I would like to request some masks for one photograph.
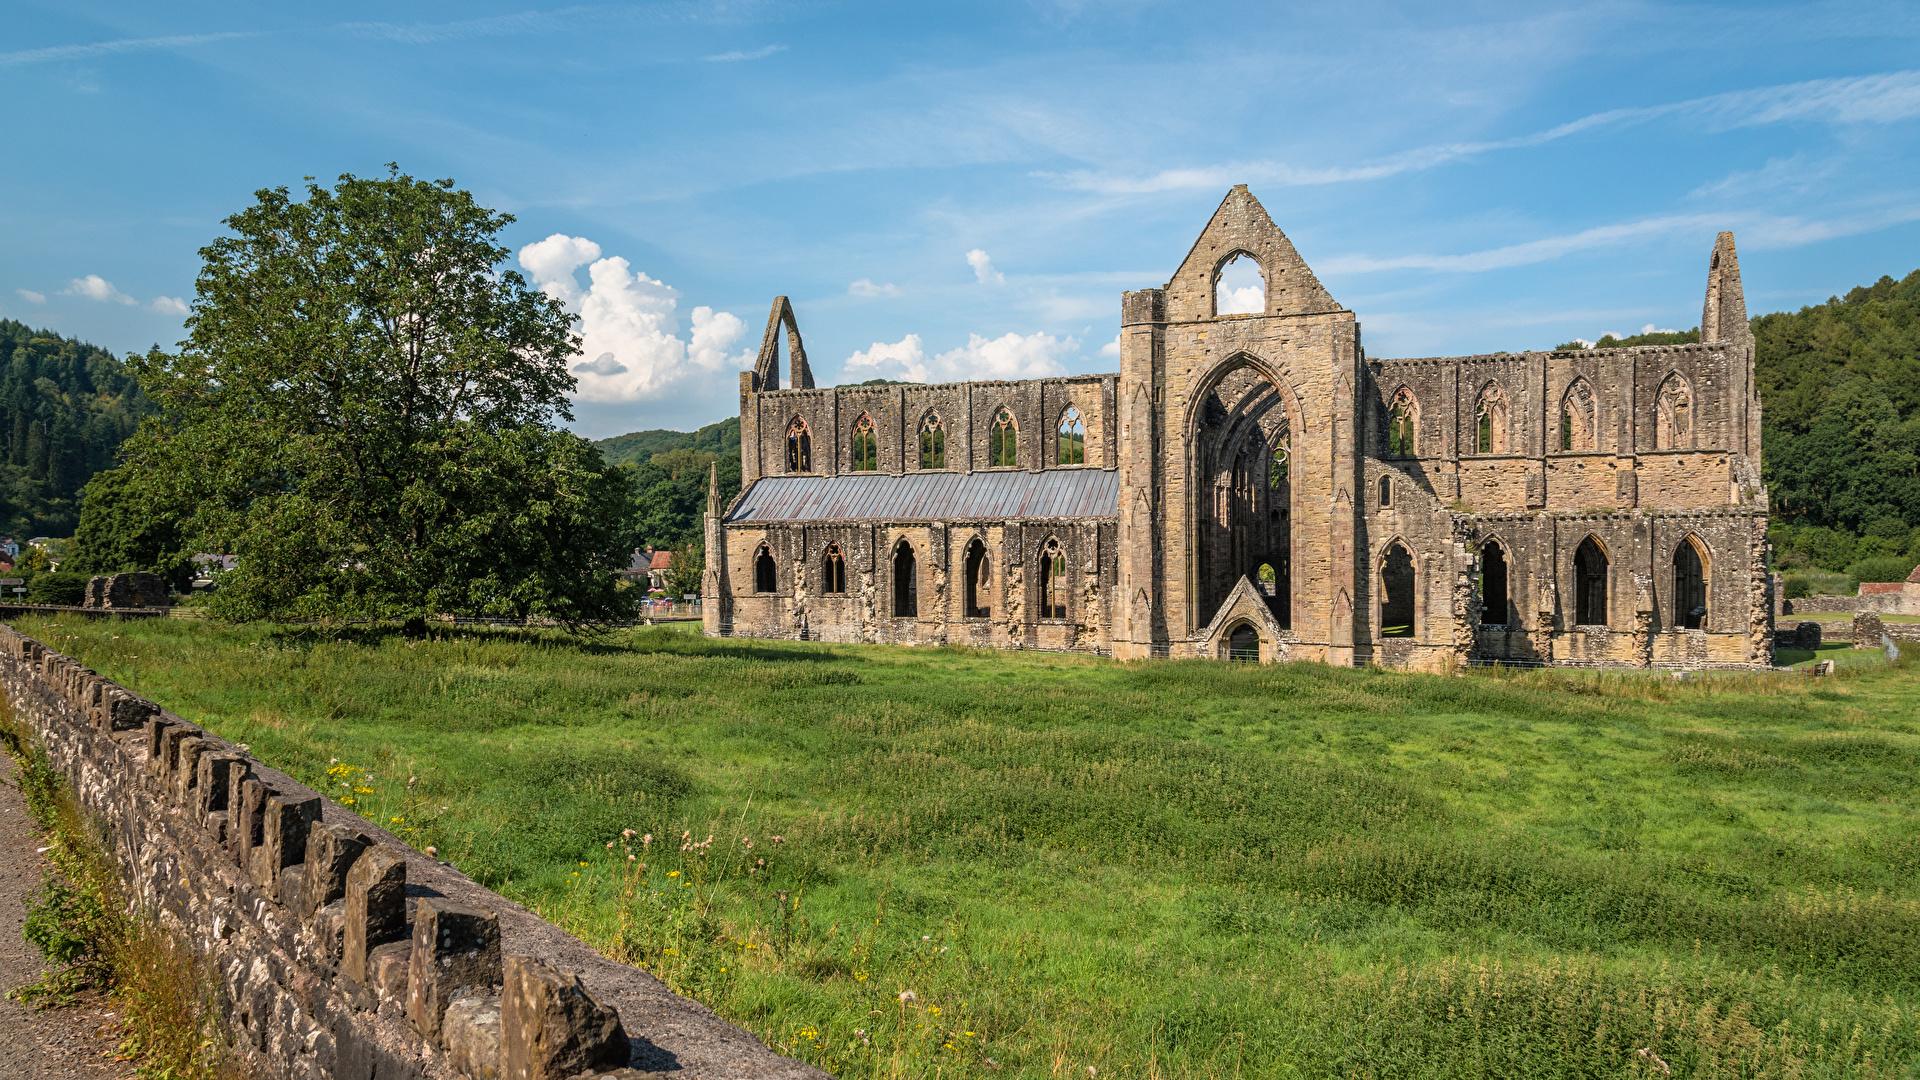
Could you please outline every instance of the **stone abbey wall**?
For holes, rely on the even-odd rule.
[[[641,1076],[819,1078],[819,1071],[783,1058],[636,968],[605,961],[575,939],[224,741],[7,627],[0,627],[0,687],[6,706],[72,784],[82,808],[99,827],[134,902],[205,960],[217,978],[232,1051],[251,1075],[302,1080],[560,1080],[571,1077],[635,1080]]]
[[[777,299],[755,370],[741,375],[744,494],[730,507],[709,508],[707,632],[907,643],[955,642],[1109,652],[1117,657],[1250,655],[1442,670],[1479,662],[1695,667],[1769,664],[1773,613],[1753,350],[1732,234],[1720,233],[1711,251],[1699,344],[1406,359],[1368,358],[1357,316],[1339,305],[1244,185],[1229,192],[1166,285],[1122,295],[1119,374],[1042,380],[815,389],[790,306]],[[768,478],[848,476],[854,432],[878,432],[874,479],[912,485],[921,472],[917,434],[930,415],[946,425],[945,472],[1056,475],[1059,419],[1070,405],[1087,425],[1085,469],[1112,470],[1101,507],[1076,518],[1028,507],[991,517],[822,484],[779,517],[736,513]],[[987,544],[996,572],[991,619],[954,599],[973,537]],[[890,559],[903,539],[913,548],[921,606],[914,619],[889,619]],[[1221,311],[1222,270],[1244,258],[1257,265],[1265,291],[1259,311]],[[1034,580],[1051,542],[1070,547],[1068,601],[1041,602]],[[822,595],[807,577],[829,544],[853,555],[848,594]],[[1019,455],[999,468],[987,457],[990,426],[1002,409],[1017,420]],[[781,330],[791,355],[792,389],[779,388]],[[795,456],[791,434],[810,434],[808,460]],[[1498,567],[1506,566],[1504,594],[1487,593]],[[768,551],[778,572],[759,571]]]

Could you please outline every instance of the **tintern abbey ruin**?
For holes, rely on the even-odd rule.
[[[743,491],[730,505],[709,508],[704,589],[708,634],[1076,650],[1114,655],[1315,660],[1436,670],[1493,662],[1686,668],[1768,665],[1772,635],[1754,350],[1731,233],[1712,246],[1699,344],[1405,359],[1368,357],[1356,315],[1335,301],[1246,187],[1233,188],[1167,284],[1122,296],[1119,373],[1030,380],[815,388],[791,307],[777,299],[755,369],[740,376]],[[1222,315],[1216,290],[1223,267],[1244,256],[1264,277],[1264,310]],[[789,377],[779,379],[783,336]]]

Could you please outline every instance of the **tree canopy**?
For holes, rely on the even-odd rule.
[[[331,189],[309,181],[301,199],[282,187],[259,191],[253,205],[227,219],[228,233],[206,246],[185,340],[177,352],[154,350],[131,365],[161,413],[125,445],[125,464],[92,486],[80,532],[85,562],[176,562],[192,548],[232,553],[240,559],[216,596],[216,610],[233,617],[414,618],[437,612],[550,617],[581,625],[625,614],[613,577],[630,549],[631,475],[607,467],[590,444],[559,429],[574,381],[567,366],[579,347],[568,311],[508,268],[497,234],[512,218],[486,209],[449,181],[419,181],[393,167],[384,178],[343,177]],[[117,529],[105,520],[144,503],[179,524]]]
[[[78,493],[91,476],[112,464],[117,449],[151,408],[129,372],[110,352],[11,320],[0,320],[0,438],[0,529],[22,539],[35,534],[67,535],[76,527]]]

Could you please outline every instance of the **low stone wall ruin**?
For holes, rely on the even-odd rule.
[[[134,902],[206,960],[219,981],[227,1032],[241,1066],[252,1075],[312,1080],[560,1080],[571,1077],[820,1078],[824,1073],[782,1057],[636,968],[607,961],[577,940],[222,740],[8,627],[0,627],[0,688],[13,715],[72,783],[82,808],[100,827]]]

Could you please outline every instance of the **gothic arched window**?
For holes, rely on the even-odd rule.
[[[1393,457],[1414,457],[1417,452],[1418,406],[1416,398],[1410,388],[1403,386],[1396,392],[1389,405],[1387,424],[1387,454]]]
[[[762,543],[756,553],[754,563],[754,592],[759,593],[771,593],[777,590],[776,563],[768,547]]]
[[[1490,540],[1481,546],[1480,579],[1482,601],[1481,624],[1487,626],[1505,626],[1509,624],[1510,593],[1509,570],[1505,553],[1498,543]]]
[[[1673,561],[1674,585],[1674,625],[1686,629],[1702,629],[1708,612],[1707,561],[1695,537],[1687,535],[1676,548]]]
[[[852,471],[872,471],[878,468],[877,439],[874,423],[870,415],[863,412],[854,424],[850,445],[851,455],[850,467]]]
[[[893,573],[894,585],[892,609],[894,617],[917,617],[917,574],[915,553],[910,543],[904,538],[897,543],[893,558]]]
[[[1040,566],[1040,590],[1041,596],[1039,617],[1043,619],[1065,619],[1067,615],[1067,567],[1063,549],[1057,539],[1048,539],[1041,553]]]
[[[1655,445],[1657,449],[1671,449],[1690,448],[1693,444],[1693,414],[1691,393],[1685,381],[1677,371],[1667,377],[1658,391],[1655,414]]]
[[[993,467],[1013,467],[1018,465],[1017,446],[1018,431],[1016,421],[1008,409],[1002,407],[995,413],[989,433],[988,453],[988,466]]]
[[[1587,626],[1603,626],[1607,624],[1609,559],[1593,536],[1588,536],[1579,544],[1574,557],[1576,625]]]
[[[1508,452],[1509,422],[1509,411],[1505,394],[1497,384],[1490,383],[1481,391],[1476,410],[1474,441],[1474,452],[1480,454],[1503,454]]]
[[[1559,449],[1568,452],[1597,450],[1597,403],[1591,387],[1584,378],[1576,378],[1563,397],[1560,416]]]
[[[787,430],[787,441],[786,464],[788,473],[800,473],[811,472],[811,444],[810,431],[804,419],[795,416]]]
[[[936,470],[946,468],[945,430],[942,422],[935,412],[928,412],[923,418],[919,433],[919,467],[924,470]]]
[[[1085,463],[1086,453],[1084,424],[1076,408],[1069,405],[1062,415],[1058,430],[1057,465],[1079,465]]]
[[[1403,544],[1396,540],[1385,550],[1381,566],[1380,637],[1415,637],[1415,565],[1410,552]]]
[[[830,595],[847,592],[845,562],[837,544],[829,544],[825,550],[822,571],[822,592]]]
[[[975,537],[966,548],[964,563],[964,609],[966,618],[990,618],[990,566],[985,546],[980,538]]]

